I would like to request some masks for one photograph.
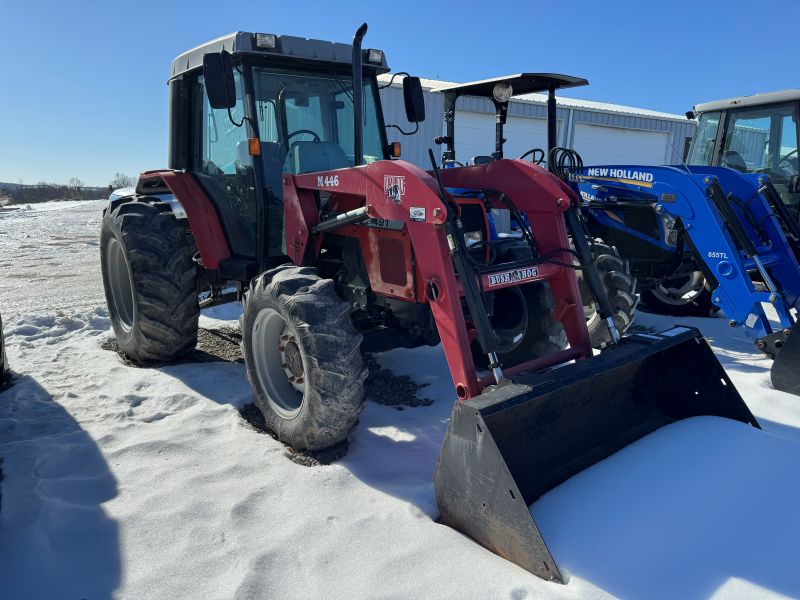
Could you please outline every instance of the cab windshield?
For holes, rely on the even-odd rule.
[[[299,173],[349,167],[354,165],[353,76],[330,72],[292,71],[256,66],[252,68],[256,115],[265,163],[280,163],[282,172]],[[373,79],[365,76],[363,84],[363,97],[362,117],[364,163],[368,163],[384,158],[384,136],[378,114],[377,93]]]
[[[283,173],[300,174],[352,167],[354,163],[354,121],[352,76],[345,73],[296,69],[291,71],[258,65],[249,68],[252,75],[253,103],[248,98],[247,69],[235,69],[236,105],[229,110],[212,108],[208,100],[203,76],[199,74],[193,91],[195,112],[193,161],[195,174],[206,191],[214,200],[229,232],[232,249],[238,256],[255,256],[258,227],[258,198],[263,193],[267,230],[267,256],[279,257],[285,254],[283,223]],[[385,139],[375,78],[364,73],[362,98],[363,156],[365,164],[384,158]],[[246,121],[249,117],[257,126],[260,143],[259,152],[263,191],[256,190],[255,157],[251,152]]]

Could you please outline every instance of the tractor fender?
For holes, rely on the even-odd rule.
[[[106,210],[113,210],[120,204],[142,197],[148,197],[167,203],[176,219],[187,221],[199,253],[202,264],[206,269],[215,270],[219,268],[221,262],[231,257],[231,252],[215,207],[202,188],[191,174],[182,171],[159,170],[142,172],[135,188],[123,188],[113,191],[109,197],[109,204]]]
[[[153,198],[168,204],[173,215],[179,220],[188,218],[185,210],[179,200],[171,193],[164,193],[162,194],[146,194],[148,198]],[[108,197],[109,203],[109,207],[113,209],[122,202],[137,196],[136,188],[132,187],[126,187],[113,190]]]

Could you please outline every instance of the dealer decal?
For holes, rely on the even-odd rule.
[[[409,212],[410,220],[417,222],[424,222],[426,219],[426,207],[410,207]]]
[[[495,286],[510,283],[514,283],[533,279],[539,275],[539,271],[537,267],[531,267],[529,268],[515,269],[510,271],[502,272],[489,275],[489,286]]]
[[[384,175],[384,190],[387,198],[394,204],[401,204],[403,197],[405,194],[405,176],[394,176]]]

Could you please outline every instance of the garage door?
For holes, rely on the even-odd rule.
[[[470,162],[475,155],[489,155],[494,151],[495,137],[495,115],[491,114],[466,111],[456,111],[455,130],[457,160],[463,163]],[[509,158],[516,158],[525,152],[533,148],[540,148],[545,149],[547,144],[547,131],[546,120],[534,118],[514,116],[508,116],[504,129],[504,136],[507,140],[504,146],[504,157]]]
[[[676,161],[668,159],[668,153],[669,132],[645,131],[576,123],[573,147],[582,157],[585,165],[610,164],[628,164],[659,165]]]

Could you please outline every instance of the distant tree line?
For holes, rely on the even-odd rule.
[[[42,182],[31,185],[4,183],[0,182],[0,206],[15,204],[30,204],[58,200],[89,200],[106,198],[112,189],[135,186],[136,178],[117,172],[107,187],[86,186],[79,178],[72,178],[65,184]]]

